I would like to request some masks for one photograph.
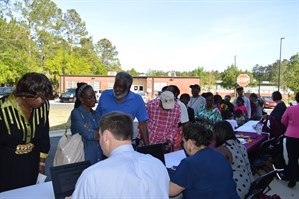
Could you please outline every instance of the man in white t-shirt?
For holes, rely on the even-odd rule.
[[[203,104],[207,103],[206,102],[205,98],[200,95],[201,88],[200,87],[198,84],[193,84],[195,85],[190,85],[192,95],[189,102],[188,103],[188,107],[189,107],[193,108],[195,115],[198,109],[199,105]]]
[[[182,126],[183,125],[189,121],[189,118],[187,108],[178,98],[178,96],[180,93],[180,92],[179,88],[175,85],[169,85],[166,90],[167,90],[173,93],[176,101],[177,101],[181,108],[180,122]]]

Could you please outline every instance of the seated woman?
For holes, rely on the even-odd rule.
[[[237,191],[240,197],[240,198],[244,198],[248,192],[253,178],[248,157],[247,151],[244,145],[240,143],[236,137],[231,125],[226,121],[217,122],[214,126],[214,131],[216,138],[216,146],[220,152],[224,154],[231,164],[233,171],[233,177],[236,182],[237,186]]]
[[[212,93],[211,92],[207,92],[205,95],[206,100],[206,104],[201,104],[198,109],[195,116],[196,121],[202,124],[207,128],[211,130],[213,129],[213,125],[217,122],[222,120],[222,117],[220,112],[218,108],[214,106],[214,98]]]
[[[211,198],[216,199],[235,199],[240,198],[237,193],[236,188],[236,184],[233,178],[232,168],[226,158],[219,152],[208,147],[212,138],[212,133],[203,126],[197,123],[192,123],[183,128],[183,145],[185,150],[189,157],[183,159],[172,176],[169,189],[169,196],[176,196],[182,192],[185,199]]]
[[[81,135],[84,146],[84,150],[85,160],[89,160],[93,164],[101,160],[102,156],[102,151],[99,145],[98,137],[99,133],[98,134],[99,122],[99,115],[92,109],[95,105],[96,101],[95,93],[93,89],[90,85],[86,84],[80,84],[78,89],[77,96],[77,101],[76,103],[78,107],[74,108],[71,113],[71,130],[72,134],[78,133]]]

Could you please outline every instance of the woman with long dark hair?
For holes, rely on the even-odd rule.
[[[216,146],[220,152],[224,154],[224,155],[229,161],[233,170],[233,177],[237,185],[237,191],[240,197],[240,198],[244,198],[248,192],[253,178],[248,157],[247,151],[244,145],[240,143],[240,141],[236,138],[235,133],[232,127],[229,122],[225,121],[219,121],[214,126],[214,131],[216,139]]]

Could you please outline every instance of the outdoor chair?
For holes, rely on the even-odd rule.
[[[276,139],[275,138],[271,138],[271,139],[265,141],[260,145],[256,155],[252,160],[251,158],[251,167],[253,175],[257,174],[260,175],[259,170],[264,170],[262,171],[268,172],[272,170],[272,158],[271,158],[273,147],[275,143]]]
[[[272,181],[276,175],[277,171],[275,170],[273,170],[263,175],[258,177],[257,179],[252,182],[248,193],[246,194],[245,199],[259,199],[262,194],[266,194],[271,189],[269,186],[269,185]]]

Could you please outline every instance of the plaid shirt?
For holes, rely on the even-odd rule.
[[[180,106],[176,101],[173,109],[167,110],[163,109],[160,105],[160,99],[156,99],[149,101],[146,108],[149,118],[149,120],[147,120],[147,125],[149,136],[149,143],[152,144],[163,143],[169,140],[173,141],[175,136],[178,131],[178,124],[180,120],[180,116],[181,112]]]

